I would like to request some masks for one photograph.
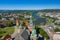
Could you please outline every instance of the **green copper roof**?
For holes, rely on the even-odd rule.
[[[32,38],[36,38],[37,37],[36,30],[34,28],[30,37]]]

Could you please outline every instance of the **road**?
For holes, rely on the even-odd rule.
[[[17,30],[18,30],[16,26],[13,27],[15,27],[15,31],[14,32],[11,36],[11,38],[15,38],[16,37],[18,33]]]

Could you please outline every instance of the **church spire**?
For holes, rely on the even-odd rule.
[[[30,26],[33,26],[32,16],[30,16]]]
[[[31,34],[30,38],[34,40],[35,39],[36,40],[37,38],[36,30],[34,28],[35,25],[33,25],[32,16],[30,16],[30,25],[32,28]]]

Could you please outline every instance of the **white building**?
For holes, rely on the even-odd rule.
[[[29,15],[25,15],[24,18],[30,18],[30,16]]]
[[[39,17],[40,16],[44,15],[44,13],[42,12],[38,12]]]
[[[6,21],[6,18],[2,18],[2,21]]]
[[[60,22],[60,20],[56,20],[55,22]]]
[[[54,17],[54,15],[50,13],[46,13],[46,16]]]
[[[56,17],[59,19],[60,19],[60,16]]]
[[[9,20],[14,20],[14,18],[9,18]]]
[[[60,34],[54,34],[53,39],[54,40],[60,40]]]

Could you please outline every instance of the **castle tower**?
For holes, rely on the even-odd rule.
[[[18,20],[16,20],[16,26],[18,26]]]
[[[24,21],[20,21],[19,29],[20,28],[24,28],[22,26],[23,22]]]

